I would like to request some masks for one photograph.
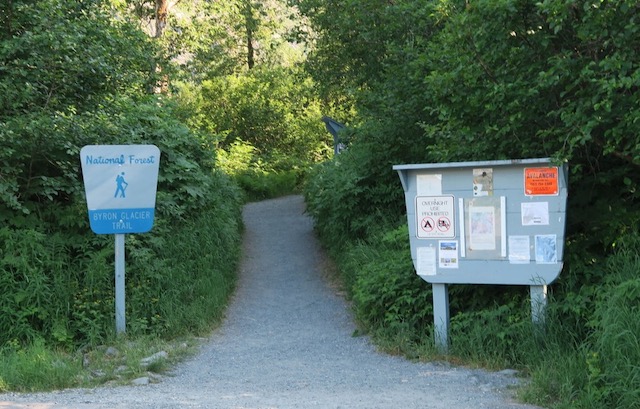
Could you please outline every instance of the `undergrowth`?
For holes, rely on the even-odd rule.
[[[0,279],[5,295],[0,302],[0,390],[42,390],[86,385],[88,380],[99,383],[112,380],[104,376],[91,376],[91,368],[85,368],[80,364],[85,354],[123,341],[115,333],[114,303],[114,253],[112,236],[85,235],[87,251],[80,252],[60,235],[46,235],[35,230],[15,230],[5,227],[0,230]],[[128,235],[126,239],[126,329],[127,349],[139,344],[142,339],[151,351],[169,340],[208,333],[222,318],[224,309],[235,286],[235,274],[239,260],[242,227],[239,190],[220,175],[213,183],[216,188],[208,200],[210,207],[201,209],[192,219],[173,223],[161,216],[151,233],[143,235]],[[134,376],[138,372],[130,370],[124,378]]]
[[[28,392],[79,387],[88,388],[106,384],[116,385],[125,384],[135,378],[163,375],[173,365],[196,351],[197,340],[192,337],[163,340],[156,337],[140,337],[130,338],[124,336],[110,340],[108,344],[72,350],[51,347],[39,340],[27,346],[22,346],[16,343],[7,343],[0,351],[0,393],[12,391]],[[143,360],[158,352],[166,352],[148,363]]]
[[[566,299],[551,295],[544,326],[532,323],[527,289],[503,289],[502,295],[479,306],[452,310],[449,339],[450,343],[448,354],[444,357],[434,346],[432,304],[430,286],[416,275],[411,265],[406,228],[401,227],[375,237],[370,241],[348,246],[334,258],[346,283],[360,327],[359,332],[371,335],[381,350],[413,359],[430,360],[446,360],[457,364],[494,369],[514,368],[530,380],[518,393],[522,400],[547,407],[562,409],[610,408],[615,409],[640,408],[640,326],[637,319],[640,309],[640,284],[636,277],[640,262],[634,244],[625,244],[607,260],[605,268],[610,277],[592,301],[588,337],[576,333],[574,323],[567,319]],[[455,299],[474,292],[470,286],[450,286],[451,304],[464,305],[464,300]],[[636,242],[637,238],[629,237],[629,242]]]
[[[370,191],[363,187],[357,174],[342,172],[341,166],[352,166],[336,160],[315,170],[305,192],[309,209],[322,242],[334,260],[350,297],[359,325],[358,333],[368,333],[382,350],[414,359],[429,360],[447,360],[453,363],[495,369],[513,368],[529,379],[518,393],[522,400],[554,409],[617,409],[640,408],[640,327],[637,318],[640,313],[640,283],[636,277],[640,267],[640,235],[631,231],[621,235],[614,243],[613,250],[597,258],[586,244],[594,241],[588,236],[568,241],[564,268],[558,280],[549,287],[549,299],[544,325],[532,323],[528,286],[449,285],[451,315],[448,353],[445,357],[434,346],[431,287],[415,274],[409,250],[409,237],[406,224],[391,217],[380,218],[377,208],[357,211],[359,203],[368,203]]]

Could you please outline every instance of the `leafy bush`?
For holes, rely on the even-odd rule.
[[[165,96],[145,95],[147,85],[154,82],[150,71],[156,46],[135,26],[102,7],[107,3],[51,0],[28,2],[17,0],[1,7],[12,9],[1,17],[5,23],[0,29],[0,140],[0,242],[0,281],[7,290],[0,298],[0,344],[32,344],[39,340],[68,347],[102,342],[113,334],[113,250],[110,237],[95,235],[89,231],[79,157],[81,147],[92,144],[156,144],[161,152],[155,224],[152,233],[127,237],[127,281],[129,333],[167,335],[200,330],[221,313],[220,309],[233,287],[233,274],[239,251],[241,198],[237,187],[222,173],[214,172],[215,150],[177,119],[175,105]],[[212,247],[208,252],[199,251],[203,244]],[[172,290],[177,283],[180,291]]]
[[[402,189],[398,189],[399,181],[396,174],[392,170],[393,157],[390,150],[388,155],[381,160],[378,155],[389,147],[382,144],[364,144],[353,146],[333,159],[314,168],[311,172],[304,191],[309,213],[316,221],[316,227],[321,237],[326,239],[328,245],[332,248],[338,249],[348,242],[367,238],[390,227],[393,228],[407,220],[403,218],[404,203]]]
[[[298,164],[314,163],[325,158],[330,151],[329,136],[321,121],[320,103],[313,95],[313,83],[301,72],[293,68],[267,67],[255,68],[246,73],[203,81],[202,88],[195,92],[198,97],[188,94],[184,96],[191,107],[191,124],[216,136],[215,144],[228,151],[239,141],[250,144],[255,150],[256,156],[277,170],[289,170],[291,162]]]
[[[0,136],[4,144],[0,151],[0,222],[4,225],[23,227],[40,227],[43,221],[50,222],[55,219],[54,226],[75,229],[81,227],[76,214],[82,207],[82,185],[77,182],[79,176],[77,154],[81,146],[95,142],[114,143],[108,134],[116,134],[122,144],[132,140],[124,129],[112,126],[111,121],[117,118],[123,105],[134,106],[145,103],[139,100],[150,80],[149,69],[155,47],[143,33],[125,19],[115,19],[97,2],[88,5],[58,0],[46,0],[35,2],[17,0],[6,5],[5,23],[0,30],[0,64],[2,71],[0,78]],[[59,209],[71,209],[70,215]]]
[[[570,163],[570,173],[564,272],[552,286],[545,340],[530,337],[524,291],[496,286],[451,288],[455,354],[492,362],[521,365],[532,371],[537,394],[548,405],[559,399],[561,407],[637,407],[637,326],[632,321],[638,299],[635,276],[612,279],[611,263],[619,263],[618,270],[638,271],[634,259],[639,243],[633,240],[622,254],[615,251],[636,231],[640,219],[638,125],[640,30],[635,29],[639,2],[617,1],[593,4],[559,1],[420,2],[400,0],[383,5],[371,0],[351,0],[327,9],[320,0],[297,0],[301,10],[309,17],[319,37],[307,68],[326,95],[343,95],[355,102],[358,115],[348,151],[313,171],[305,194],[317,229],[332,254],[368,245],[366,252],[377,252],[382,238],[375,232],[394,229],[403,213],[402,188],[390,170],[392,164],[550,157]],[[385,280],[371,277],[370,293],[358,295],[372,305],[372,324],[383,322],[388,312],[373,302],[385,285],[393,289],[395,275]],[[344,271],[349,280],[372,266],[364,264]],[[502,324],[488,332],[485,327],[496,321]],[[393,256],[380,252],[380,264]]]
[[[407,243],[408,232],[406,226],[385,233],[375,245],[356,245],[343,256],[346,261],[342,266],[345,273],[356,278],[351,288],[357,318],[369,327],[376,329],[383,328],[390,332],[410,332],[416,342],[433,323],[433,310],[430,285],[416,275],[414,271]]]
[[[179,84],[179,96],[182,106],[180,113],[191,127],[211,135],[204,140],[206,144],[216,150],[218,157],[217,165],[235,178],[245,192],[250,201],[296,192],[304,182],[309,166],[327,158],[331,151],[330,138],[321,121],[320,101],[314,96],[312,82],[300,69],[292,67],[261,66],[239,74],[217,77],[205,81],[200,85]]]
[[[594,331],[589,341],[592,345],[591,363],[588,389],[591,393],[589,397],[590,401],[602,407],[613,408],[635,408],[640,407],[640,347],[640,324],[637,317],[640,312],[640,282],[637,277],[640,266],[640,257],[636,251],[639,241],[636,234],[631,243],[625,244],[615,255],[609,258],[607,265],[607,271],[610,277],[609,282],[598,294],[592,323]]]
[[[171,228],[170,233],[133,236],[128,244],[131,249],[129,258],[136,261],[135,267],[128,270],[128,285],[132,293],[128,298],[133,325],[138,325],[141,332],[173,337],[189,333],[200,333],[209,329],[212,324],[222,318],[223,309],[235,285],[235,272],[239,261],[242,224],[240,208],[242,201],[239,189],[223,174],[215,173],[208,196],[210,201],[198,214]]]
[[[267,162],[260,157],[256,148],[248,142],[237,140],[227,149],[217,149],[217,165],[234,179],[245,193],[247,200],[258,200],[280,196],[298,191],[303,182],[305,175],[305,166],[299,163],[291,163],[283,166],[285,160],[278,159],[274,162]]]

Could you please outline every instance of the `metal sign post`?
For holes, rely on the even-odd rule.
[[[434,334],[436,345],[445,352],[448,346],[449,310],[448,284],[484,284],[525,285],[530,287],[532,322],[543,323],[547,296],[547,286],[557,278],[563,266],[563,256],[567,194],[567,166],[555,166],[548,158],[500,161],[397,165],[392,168],[398,172],[404,190],[412,258],[416,272],[423,279],[432,284],[434,309]]]
[[[98,234],[115,234],[115,307],[116,333],[120,334],[126,332],[125,295],[125,234],[149,232],[153,226],[160,155],[159,149],[155,145],[89,145],[81,149],[80,156],[90,224],[92,230]]]
[[[115,309],[116,331],[117,334],[124,333],[126,329],[125,302],[125,234],[115,234]]]

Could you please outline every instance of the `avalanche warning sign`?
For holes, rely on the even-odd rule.
[[[558,186],[558,167],[545,167],[543,168],[524,168],[524,179],[525,195],[531,196],[548,195],[546,196],[558,195],[559,191]]]

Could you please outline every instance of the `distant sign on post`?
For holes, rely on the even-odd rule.
[[[153,226],[160,155],[159,149],[153,145],[87,145],[80,150],[81,163],[91,229],[98,234],[124,234],[149,232]]]

